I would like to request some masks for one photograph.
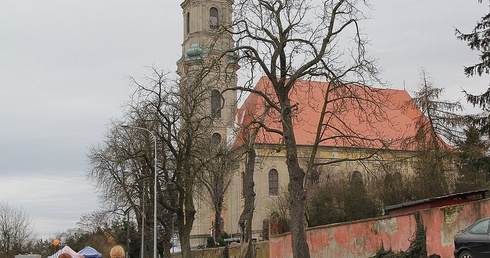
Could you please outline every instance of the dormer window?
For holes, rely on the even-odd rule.
[[[218,29],[219,24],[218,13],[218,9],[214,7],[210,8],[210,29]]]

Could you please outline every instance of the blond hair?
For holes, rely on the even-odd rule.
[[[119,245],[115,246],[110,250],[110,257],[113,258],[124,258],[125,256],[125,252],[123,248]]]

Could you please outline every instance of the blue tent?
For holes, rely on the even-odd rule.
[[[87,246],[78,252],[78,253],[83,255],[86,258],[102,258],[102,254],[100,253],[95,249],[89,246]]]

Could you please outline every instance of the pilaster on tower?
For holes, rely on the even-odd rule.
[[[181,78],[180,86],[182,90],[198,85],[208,93],[201,104],[204,115],[211,116],[213,122],[209,132],[213,138],[223,143],[230,142],[235,120],[237,99],[235,91],[225,91],[225,89],[236,86],[237,82],[236,71],[238,67],[234,53],[225,52],[234,47],[234,42],[231,34],[226,32],[224,28],[228,28],[232,22],[232,12],[233,0],[186,0],[181,4],[184,23],[183,32],[182,54],[178,64],[178,73]]]

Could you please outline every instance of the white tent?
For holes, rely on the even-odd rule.
[[[76,252],[68,246],[66,246],[64,247],[52,255],[47,257],[48,258],[58,258],[59,255],[63,253],[67,253],[71,255],[74,258],[84,258],[84,256],[83,255]]]

